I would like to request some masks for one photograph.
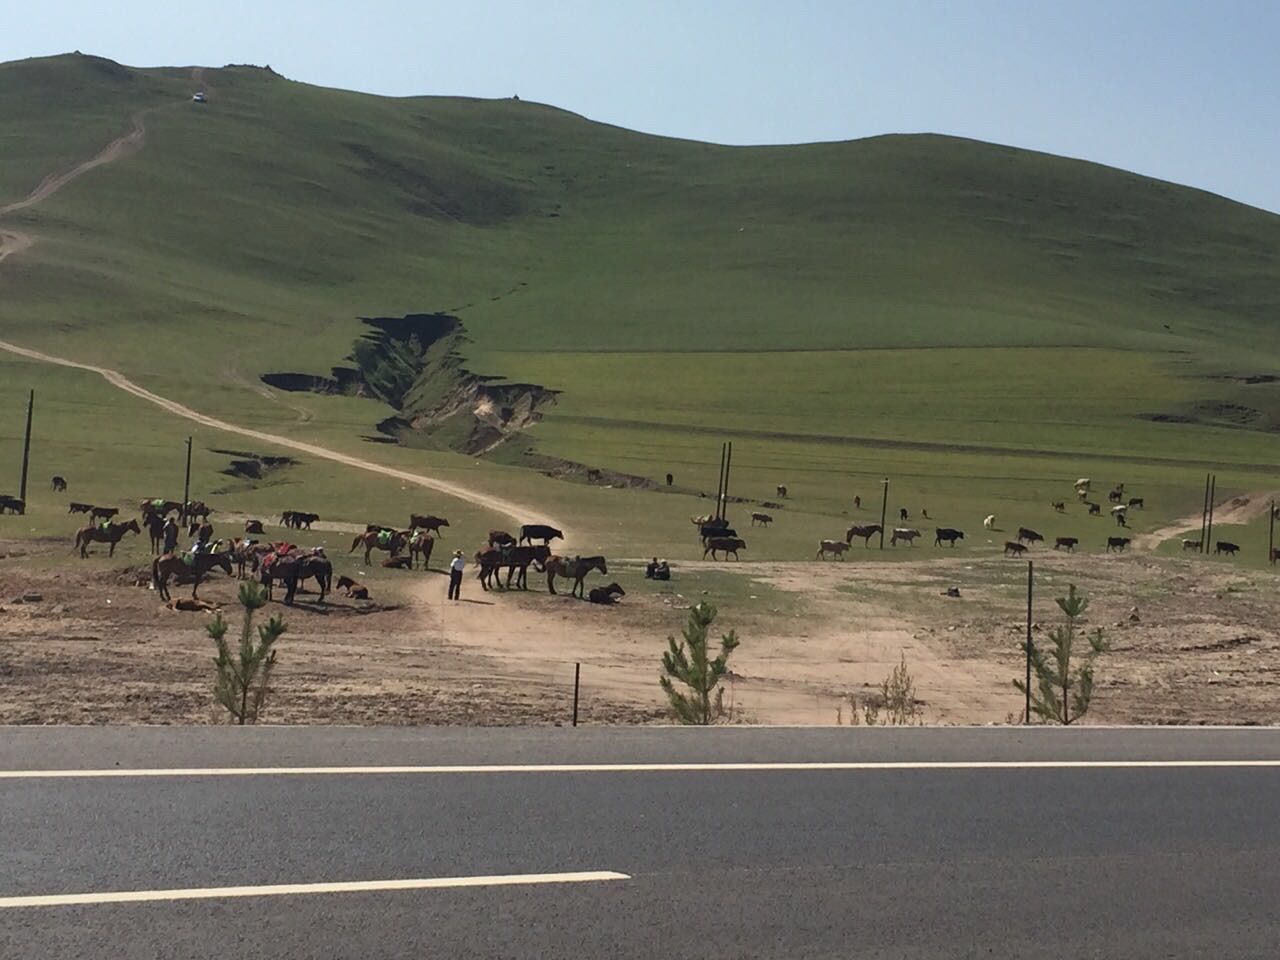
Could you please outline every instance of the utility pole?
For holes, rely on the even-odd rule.
[[[727,452],[725,462],[724,480],[723,489],[723,504],[720,513],[721,518],[727,521],[727,504],[729,492],[729,484],[732,456],[732,440],[727,443]]]
[[[186,455],[186,467],[184,485],[183,504],[181,509],[180,516],[184,522],[187,518],[187,508],[190,501],[190,483],[192,452],[192,437],[189,436],[186,441],[187,450]]]
[[[1030,724],[1031,694],[1032,662],[1031,652],[1032,636],[1033,575],[1033,561],[1028,561],[1027,600],[1026,633],[1026,672],[1024,718],[1024,724]]]
[[[1209,502],[1207,522],[1207,531],[1204,544],[1206,553],[1208,553],[1209,543],[1212,538],[1213,523],[1216,492],[1216,474],[1212,474],[1210,478],[1210,485]]]
[[[1210,474],[1207,473],[1205,483],[1202,507],[1202,519],[1200,543],[1200,551],[1202,554],[1207,553],[1207,545],[1208,535],[1206,530],[1209,507],[1209,502],[1210,496],[1209,492],[1210,484],[1209,480]]]
[[[30,390],[26,422],[19,494],[19,499],[25,502],[27,493],[30,448],[32,428],[34,397],[34,389]]]
[[[880,539],[879,548],[883,551],[885,535],[885,525],[887,517],[887,500],[889,485],[889,480],[887,477],[882,480],[883,486],[883,490],[882,509],[880,529]]]
[[[1269,521],[1269,531],[1268,560],[1271,565],[1275,565],[1277,561],[1275,545],[1275,523],[1277,512],[1276,500],[1273,498],[1270,504]]]

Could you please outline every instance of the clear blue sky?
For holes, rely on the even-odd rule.
[[[257,62],[297,80],[393,95],[450,94],[497,97],[517,94],[636,130],[729,143],[771,143],[854,138],[888,132],[944,132],[1081,157],[1196,186],[1280,212],[1280,0],[878,0],[684,0],[547,0],[541,3],[494,0],[310,0],[213,0],[207,3],[166,0],[47,0],[41,3],[6,3],[0,30],[0,60],[80,49],[137,66]]]

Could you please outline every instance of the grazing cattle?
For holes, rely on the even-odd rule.
[[[1135,497],[1128,500],[1128,507],[1138,509],[1144,509],[1144,498],[1139,498]]]
[[[338,590],[344,590],[348,598],[362,600],[369,600],[369,592],[367,586],[355,581],[350,577],[344,575],[338,578],[336,586]]]
[[[991,531],[995,529],[994,525],[996,521],[996,515],[989,515],[983,519],[983,525],[986,530]]]
[[[550,556],[545,563],[549,593],[556,594],[554,581],[557,576],[574,579],[574,585],[570,595],[582,597],[585,577],[593,570],[598,570],[603,576],[608,574],[606,559],[602,556],[568,558],[557,556]]]
[[[947,528],[937,528],[935,532],[935,546],[940,546],[944,541],[954,547],[956,541],[964,539],[964,532],[957,529]]]
[[[70,514],[83,513],[90,513],[94,508],[92,504],[74,502],[70,502],[68,513]]]
[[[905,507],[900,509],[899,514],[899,518],[901,522],[905,522],[909,520],[909,512]]]
[[[588,593],[589,602],[602,605],[611,605],[616,603],[615,597],[625,596],[625,590],[618,584],[614,582],[606,586],[592,588]]]
[[[25,501],[20,498],[7,495],[0,495],[0,513],[9,512],[16,515],[25,515]]]
[[[1077,489],[1076,492],[1077,499],[1082,502],[1087,502],[1089,494],[1089,491],[1085,489]]]
[[[853,499],[853,504],[855,509],[861,509],[861,499],[859,495],[855,495]]]
[[[1053,509],[1057,512],[1064,513],[1066,509],[1065,501],[1054,501],[1052,504]]]
[[[669,487],[673,485],[674,479],[672,472],[665,475],[666,485]]]
[[[863,537],[865,546],[869,547],[869,540],[871,536],[881,533],[882,529],[880,525],[876,524],[870,525],[855,525],[850,527],[846,533],[845,541],[850,543],[854,537]]]
[[[197,592],[199,584],[214,568],[223,569],[228,576],[232,576],[232,556],[230,552],[203,552],[185,556],[171,554],[153,558],[152,571],[152,585],[163,601],[168,602],[170,598],[168,583],[171,578],[184,578],[189,575],[193,578],[192,599],[198,599]]]
[[[1215,542],[1215,555],[1224,553],[1231,556],[1235,556],[1238,552],[1240,548],[1237,544],[1227,541],[1220,541]]]
[[[705,560],[709,553],[713,560],[718,560],[717,552],[724,552],[727,558],[731,552],[735,560],[739,560],[738,551],[746,548],[746,543],[741,539],[734,537],[711,537],[706,542],[703,558]]]
[[[1091,516],[1098,516],[1101,512],[1100,504],[1088,501],[1084,501],[1088,507],[1088,514]]]
[[[109,544],[109,556],[113,556],[115,547],[125,534],[131,532],[136,535],[140,534],[141,530],[136,520],[132,519],[124,523],[107,522],[82,528],[76,533],[74,549],[78,549],[82,558],[88,558],[87,548],[90,542],[104,542]]]
[[[516,543],[516,538],[506,531],[498,530],[489,531],[487,542],[490,548],[505,546],[514,546]]]
[[[772,516],[766,513],[758,512],[753,512],[751,515],[752,526],[759,524],[767,527],[773,520]]]
[[[1017,535],[1017,539],[1028,543],[1043,542],[1044,538],[1041,534],[1028,528],[1020,527]]]
[[[788,496],[787,489],[786,485],[777,485],[776,490],[776,494],[781,498],[785,498]]]
[[[52,477],[52,490],[55,492],[65,492],[68,487],[67,481],[61,475],[56,475]]]
[[[1108,493],[1108,500],[1117,503],[1121,501],[1123,497],[1123,485],[1122,483]]]
[[[89,512],[91,521],[107,520],[116,517],[119,513],[119,508],[113,507],[92,506]]]
[[[449,521],[444,518],[431,515],[421,515],[411,514],[409,530],[421,529],[442,537],[441,528],[450,526]]]
[[[921,535],[919,530],[912,528],[895,528],[892,533],[890,541],[891,546],[895,546],[900,541],[907,542],[910,546],[914,546],[914,540]]]
[[[1074,487],[1078,490],[1082,489],[1086,491],[1090,489],[1092,482],[1090,478],[1080,478],[1075,481]]]
[[[1069,552],[1074,552],[1075,547],[1079,541],[1077,537],[1058,537],[1055,539],[1054,550],[1065,549]]]
[[[1021,543],[1014,541],[1006,541],[1004,544],[1004,554],[1007,556],[1012,556],[1016,557],[1020,556],[1027,551],[1027,547]]]
[[[245,534],[256,534],[260,535],[264,534],[263,523],[261,520],[251,519],[245,521],[244,530]]]
[[[1191,549],[1199,550],[1203,542],[1199,539],[1185,538],[1181,540],[1182,547],[1184,551]]]
[[[737,537],[736,530],[726,525],[724,526],[705,526],[700,529],[700,539],[705,543],[710,537]]]
[[[828,553],[840,559],[844,559],[844,553],[849,549],[850,545],[847,541],[841,540],[822,540],[816,558],[823,560]]]
[[[538,524],[526,524],[521,527],[521,532],[518,542],[522,544],[527,542],[531,544],[535,539],[542,540],[544,545],[548,545],[552,539],[565,539],[562,531],[548,525]]]
[[[922,508],[921,513],[921,517],[924,519],[932,519],[928,515],[927,508]]]
[[[1107,544],[1107,551],[1123,552],[1131,542],[1131,538],[1125,537],[1108,537]]]

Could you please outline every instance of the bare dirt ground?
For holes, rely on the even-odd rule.
[[[657,677],[660,654],[702,591],[679,592],[698,569],[686,564],[671,584],[633,591],[612,609],[547,595],[543,580],[531,575],[531,591],[484,594],[469,577],[462,604],[446,602],[444,575],[419,571],[376,590],[381,606],[335,598],[327,610],[306,604],[283,611],[291,627],[281,644],[268,723],[441,724],[568,723],[574,662],[582,663],[583,723],[652,722],[665,718]],[[864,696],[905,656],[929,723],[1002,723],[1021,712],[1021,697],[1010,684],[1022,671],[1026,567],[1013,561],[959,557],[893,564],[821,563],[743,564],[740,573],[758,586],[761,600],[725,607],[724,626],[740,633],[729,692],[738,721],[827,725],[848,717],[847,696]],[[1053,599],[1072,581],[1096,600],[1087,619],[1110,635],[1114,649],[1100,661],[1094,723],[1272,723],[1280,720],[1280,635],[1276,578],[1268,573],[1153,555],[1072,557],[1038,556],[1037,638],[1058,621]],[[207,614],[171,612],[130,571],[67,563],[49,571],[25,556],[0,558],[0,723],[221,723],[211,704],[212,646],[203,629]],[[224,604],[232,624],[239,623],[233,582],[223,579],[202,587],[201,596]],[[0,544],[0,553],[38,552],[42,544]]]

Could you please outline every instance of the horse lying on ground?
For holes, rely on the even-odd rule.
[[[369,600],[369,592],[366,586],[355,581],[351,578],[344,575],[338,579],[336,585],[337,589],[345,591],[348,598],[364,600]]]
[[[92,542],[109,543],[109,556],[113,556],[115,547],[125,534],[131,532],[137,536],[141,532],[137,520],[132,519],[124,523],[117,523],[111,522],[99,525],[82,527],[76,534],[74,549],[78,549],[82,558],[88,558],[87,546]]]
[[[549,593],[556,594],[555,580],[557,576],[575,580],[570,595],[582,597],[585,577],[593,570],[598,570],[603,576],[608,574],[606,559],[602,556],[568,558],[559,556],[550,556],[545,563]]]
[[[588,594],[588,601],[595,604],[610,605],[616,603],[615,597],[625,596],[625,592],[619,584],[613,582],[606,586],[592,588]]]
[[[843,560],[845,552],[850,548],[850,544],[846,541],[842,540],[822,540],[818,551],[815,558],[822,559],[829,553],[838,558]]]
[[[261,520],[251,519],[245,521],[244,530],[245,534],[256,534],[260,535],[264,534],[263,523]]]

